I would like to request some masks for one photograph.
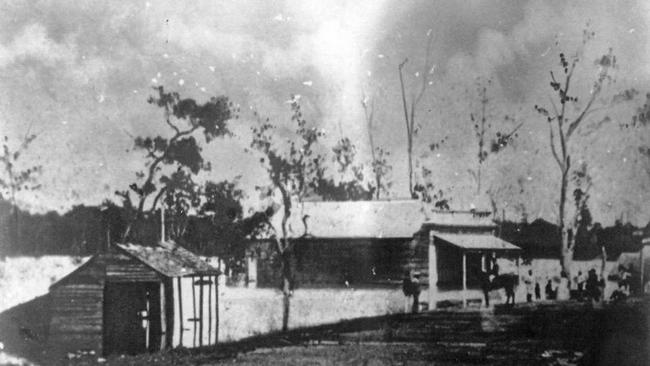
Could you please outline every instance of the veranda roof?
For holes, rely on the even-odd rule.
[[[464,250],[485,251],[521,251],[519,247],[494,236],[489,234],[458,234],[447,233],[443,234],[435,234],[434,236],[452,245],[460,248]]]

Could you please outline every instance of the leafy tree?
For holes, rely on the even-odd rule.
[[[263,196],[270,197],[279,192],[281,203],[281,222],[279,228],[275,227],[268,218],[266,222],[268,228],[271,232],[275,243],[275,251],[280,261],[282,280],[281,288],[283,295],[283,319],[282,328],[285,332],[288,328],[290,298],[294,284],[291,262],[294,242],[289,236],[287,224],[294,211],[293,203],[301,200],[317,186],[319,169],[321,169],[324,158],[315,151],[315,146],[324,133],[315,128],[308,127],[297,98],[292,97],[291,107],[292,113],[291,121],[295,126],[294,138],[290,138],[284,143],[277,141],[273,132],[276,127],[267,120],[259,120],[257,125],[252,128],[253,136],[250,147],[261,154],[260,162],[264,165],[271,183],[270,187],[261,189]],[[271,205],[267,213],[273,213],[274,209]],[[281,150],[284,146],[289,150]]]
[[[166,218],[166,229],[170,238],[177,240],[185,235],[189,221],[191,209],[197,209],[201,202],[201,194],[199,185],[193,181],[192,176],[182,169],[180,169],[168,176],[161,176],[160,181],[163,187],[160,191],[162,195]],[[158,198],[154,199],[154,208]]]
[[[405,58],[398,66],[399,77],[400,83],[402,100],[407,136],[408,175],[409,177],[409,195],[416,199],[416,193],[414,189],[413,151],[414,139],[419,129],[416,123],[416,110],[424,95],[428,86],[430,85],[429,78],[434,73],[435,67],[431,58],[431,53],[433,38],[433,33],[431,29],[427,33],[427,42],[425,54],[425,58],[422,70],[417,72],[415,75],[420,78],[419,86],[411,98],[410,105],[407,99],[403,74],[403,70],[409,59]]]
[[[241,244],[247,233],[240,224],[243,218],[243,209],[241,201],[244,197],[244,192],[238,188],[236,180],[232,182],[225,180],[218,182],[214,182],[210,181],[206,182],[203,192],[204,202],[200,207],[199,214],[208,220],[209,224],[209,237],[204,240],[193,241],[200,246],[204,243],[210,243],[218,256],[225,259],[227,264],[232,267],[234,263],[243,258],[245,249]]]
[[[228,122],[233,116],[232,104],[225,96],[213,97],[202,105],[191,99],[183,99],[177,92],[166,92],[162,86],[155,88],[157,95],[150,97],[148,102],[163,109],[165,123],[172,132],[172,137],[135,137],[135,149],[143,150],[148,160],[146,172],[139,172],[138,177],[142,183],[133,183],[129,187],[137,196],[137,206],[132,205],[133,214],[121,240],[127,240],[132,233],[132,227],[144,218],[146,199],[156,192],[155,198],[148,212],[155,210],[158,200],[164,195],[165,205],[171,209],[172,213],[181,215],[180,223],[185,223],[189,207],[196,206],[196,185],[191,178],[201,170],[210,168],[209,163],[205,162],[201,154],[201,148],[194,136],[195,132],[202,132],[207,143],[218,137],[229,135]],[[183,234],[183,224],[171,231],[173,235]],[[166,175],[163,171],[164,165],[177,171],[171,175]],[[128,192],[116,192],[129,204]]]
[[[336,183],[333,178],[324,176],[326,169],[320,164],[316,170],[316,180],[313,188],[314,194],[327,201],[371,200],[376,189],[377,188],[368,183],[364,183],[363,164],[355,165],[356,148],[349,138],[343,137],[332,149],[334,156],[333,160],[338,167],[338,172],[342,178]]]
[[[34,190],[40,187],[36,180],[41,171],[41,165],[35,165],[24,169],[20,169],[17,164],[23,152],[28,149],[31,143],[36,139],[37,135],[28,132],[19,146],[13,150],[10,146],[8,136],[4,136],[3,150],[0,156],[0,163],[2,163],[5,177],[0,177],[0,196],[11,203],[11,208],[13,221],[10,232],[10,240],[16,246],[20,240],[20,229],[19,210],[17,206],[16,197],[17,193],[23,190]]]
[[[550,86],[555,97],[550,99],[551,110],[539,105],[534,105],[537,112],[544,117],[549,127],[549,141],[552,155],[557,164],[560,174],[560,184],[558,218],[558,224],[562,240],[562,270],[564,276],[571,278],[570,268],[573,257],[574,245],[573,235],[569,235],[573,225],[567,218],[567,201],[568,197],[574,140],[575,134],[581,126],[588,122],[595,113],[610,107],[615,104],[634,98],[636,91],[628,91],[615,95],[612,99],[603,98],[599,99],[605,87],[613,81],[612,73],[617,67],[616,58],[611,49],[594,63],[598,68],[598,73],[586,98],[579,98],[571,88],[573,75],[584,56],[584,47],[595,36],[593,32],[584,30],[582,46],[573,56],[568,56],[564,53],[559,54],[561,72],[558,76],[550,70]]]
[[[421,200],[426,203],[433,204],[436,209],[441,210],[450,210],[451,199],[445,191],[437,187],[433,182],[433,171],[423,166],[422,167],[422,181],[414,186],[414,193]]]

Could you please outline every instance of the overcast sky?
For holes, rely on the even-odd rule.
[[[160,111],[146,103],[152,86],[161,85],[202,101],[214,95],[226,95],[241,107],[241,118],[233,123],[238,137],[215,141],[204,150],[214,169],[206,178],[221,179],[241,175],[243,187],[252,187],[263,179],[258,160],[244,153],[253,109],[282,125],[289,121],[289,95],[299,94],[308,120],[327,131],[326,146],[347,135],[358,146],[360,163],[369,160],[368,141],[361,104],[364,95],[375,100],[375,140],[391,154],[394,198],[407,196],[405,131],[396,65],[408,56],[405,74],[409,96],[421,79],[428,32],[433,37],[431,82],[415,117],[422,128],[416,142],[418,163],[434,171],[434,183],[448,193],[455,208],[467,208],[472,202],[473,181],[467,169],[475,169],[476,145],[468,115],[478,107],[475,78],[491,79],[489,111],[495,128],[509,129],[517,123],[502,120],[505,114],[525,123],[513,148],[488,159],[486,185],[499,192],[501,205],[515,218],[515,207],[525,207],[529,215],[555,220],[559,171],[548,150],[548,127],[532,106],[549,103],[549,70],[558,70],[558,53],[573,54],[580,46],[585,26],[597,34],[588,45],[574,81],[577,95],[586,100],[597,71],[593,61],[612,48],[619,66],[615,83],[604,92],[608,96],[632,86],[644,94],[650,90],[650,4],[646,1],[377,1],[168,1],[118,1],[3,1],[0,7],[0,130],[15,143],[28,131],[40,134],[21,164],[42,164],[42,190],[19,196],[25,208],[63,210],[77,203],[96,204],[127,187],[143,164],[142,155],[133,149],[133,136],[166,133]],[[618,128],[645,99],[641,99],[604,112],[612,118],[595,133],[582,133],[573,152],[588,165],[594,180],[591,205],[597,220],[609,224],[618,216],[643,224],[650,219],[648,162],[636,154],[638,144],[648,144],[646,133],[632,133]],[[448,141],[440,150],[430,153],[426,146],[445,137]],[[595,114],[591,123],[598,123],[606,114]]]

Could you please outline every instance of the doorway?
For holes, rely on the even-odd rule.
[[[144,282],[116,283],[106,282],[104,290],[104,307],[103,318],[104,330],[103,334],[104,344],[104,354],[135,354],[158,350],[161,337],[160,284],[156,282]]]

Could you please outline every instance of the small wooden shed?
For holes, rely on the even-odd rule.
[[[164,242],[153,248],[131,244],[115,244],[113,252],[95,255],[80,267],[50,287],[52,315],[48,340],[49,348],[57,353],[84,351],[105,355],[113,353],[132,354],[154,351],[182,344],[183,331],[189,330],[194,332],[193,342],[189,346],[199,346],[216,343],[218,326],[218,270],[194,254],[180,246],[170,242]],[[182,290],[182,283],[192,288],[186,290],[185,299]]]

